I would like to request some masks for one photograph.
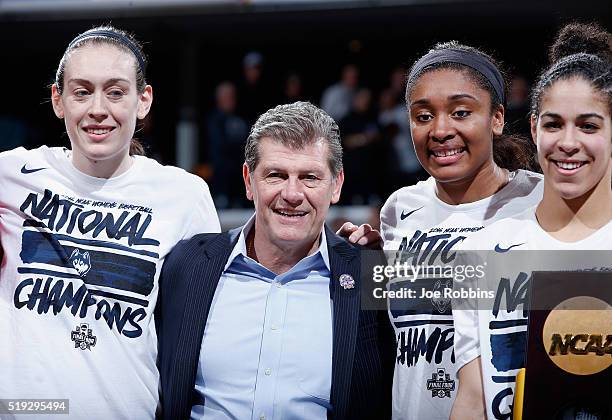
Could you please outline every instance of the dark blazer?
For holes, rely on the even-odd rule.
[[[184,419],[189,418],[194,398],[195,381],[203,335],[212,300],[220,277],[231,252],[239,237],[241,228],[219,234],[201,234],[178,244],[165,261],[160,279],[160,291],[156,311],[156,322],[159,345],[158,359],[161,381],[162,417],[166,419]],[[385,419],[390,417],[394,339],[386,312],[360,310],[360,250],[342,239],[326,228],[331,273],[330,294],[333,301],[333,332],[331,404],[333,409],[327,414],[329,419]],[[354,289],[345,289],[339,284],[338,277],[343,274],[350,274],[355,281]]]

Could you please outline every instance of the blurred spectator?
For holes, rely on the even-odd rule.
[[[321,108],[325,110],[331,117],[338,121],[345,117],[350,111],[353,98],[359,79],[359,70],[355,65],[349,64],[344,66],[342,71],[341,80],[325,89],[321,99]]]
[[[509,132],[523,135],[530,139],[530,129],[529,116],[530,112],[529,99],[529,94],[530,88],[526,79],[518,74],[512,77],[509,86],[509,94],[505,116],[506,125]]]
[[[245,204],[243,181],[239,175],[244,158],[243,148],[249,132],[249,127],[245,120],[236,114],[237,102],[235,85],[230,82],[223,82],[217,86],[215,94],[216,108],[209,115],[207,121],[207,128],[209,151],[209,156],[213,171],[211,190],[217,208],[239,207]]]
[[[396,102],[399,104],[405,103],[405,98],[406,76],[406,69],[402,66],[396,66],[392,71],[389,78],[390,86],[389,88],[395,97]]]
[[[380,208],[378,207],[372,207],[370,210],[369,218],[368,218],[367,222],[373,229],[381,231],[380,230]]]
[[[372,96],[370,89],[362,88],[355,93],[352,103],[352,108],[347,116],[341,119],[339,123],[344,152],[345,183],[343,189],[343,202],[350,204],[370,204],[377,205],[380,198],[376,193],[376,186],[380,184],[380,169],[386,165],[380,149],[378,140],[380,135],[379,128],[371,108]]]
[[[139,128],[136,133],[136,137],[145,149],[147,157],[152,158],[163,164],[167,164],[163,159],[163,157],[155,135],[156,134],[153,112],[149,112],[145,118],[139,121]]]
[[[261,53],[255,51],[247,53],[243,59],[243,79],[238,90],[238,96],[240,100],[239,114],[251,125],[255,122],[258,116],[274,105],[273,91],[270,87],[264,75],[264,61]]]
[[[424,179],[423,170],[416,156],[411,137],[409,119],[404,99],[398,101],[395,89],[391,87],[382,92],[379,99],[379,109],[378,122],[381,128],[382,137],[387,164],[385,168],[386,175],[385,180],[382,184],[382,195],[386,197],[399,188],[416,183],[420,179]]]
[[[286,78],[285,81],[281,103],[292,103],[298,101],[302,101],[306,99],[303,93],[303,85],[301,76],[295,72],[290,72]]]

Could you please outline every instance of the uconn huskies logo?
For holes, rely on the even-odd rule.
[[[70,261],[72,265],[77,271],[82,278],[89,272],[91,268],[91,264],[90,255],[88,251],[81,253],[78,249],[74,249],[70,257]]]
[[[451,299],[443,297],[445,289],[452,289],[452,280],[450,279],[442,280],[444,279],[440,279],[435,282],[433,289],[434,292],[439,292],[439,297],[432,297],[431,301],[435,309],[441,314],[445,313],[449,306]]]

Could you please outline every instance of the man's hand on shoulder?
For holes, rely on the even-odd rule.
[[[364,224],[357,226],[350,222],[345,222],[336,233],[338,235],[348,240],[350,243],[365,246],[372,249],[381,249],[382,245],[382,240],[380,232],[368,224]]]

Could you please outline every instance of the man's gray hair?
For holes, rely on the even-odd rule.
[[[293,150],[299,150],[322,139],[327,142],[329,153],[328,160],[329,167],[334,178],[339,174],[343,167],[342,160],[342,149],[338,125],[325,111],[308,102],[296,102],[289,104],[279,105],[269,110],[260,116],[252,128],[245,146],[245,161],[251,173],[255,170],[259,160],[258,146],[261,139],[269,137]]]

